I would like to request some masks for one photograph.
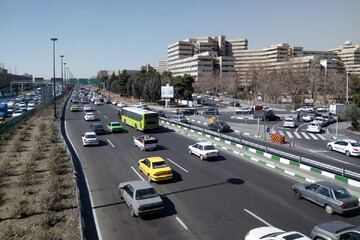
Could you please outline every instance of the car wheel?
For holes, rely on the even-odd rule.
[[[141,151],[144,151],[146,149],[143,147],[141,147]]]
[[[138,166],[139,172],[142,172],[140,164]]]
[[[346,151],[345,153],[347,157],[350,157],[351,155],[349,151]]]
[[[331,152],[333,150],[331,145],[329,145],[328,148]]]
[[[137,124],[135,124],[135,130],[138,131]]]
[[[123,122],[124,122],[125,125],[126,123],[126,119],[125,118]]]
[[[301,199],[302,197],[302,195],[300,191],[296,190],[293,192],[295,193],[295,197],[298,199]]]
[[[189,154],[192,155],[192,152],[189,148]]]
[[[332,215],[334,212],[334,211],[331,205],[325,205],[325,209],[328,214]]]
[[[200,155],[200,160],[204,160],[204,159],[203,155]]]
[[[136,216],[132,206],[130,206],[130,213],[132,217],[135,217]]]
[[[119,193],[120,199],[123,199],[123,196],[120,190]]]

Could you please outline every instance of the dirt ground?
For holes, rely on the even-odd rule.
[[[50,105],[39,109],[35,115],[12,131],[1,136],[0,162],[0,239],[55,239],[81,239],[79,224],[78,206],[76,190],[72,170],[72,165],[63,145],[58,128],[58,122],[53,120],[53,112]]]

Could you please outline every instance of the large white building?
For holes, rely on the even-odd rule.
[[[340,60],[344,62],[348,68],[349,73],[353,75],[360,75],[360,44],[357,44],[353,45],[350,41],[346,41],[344,46],[340,46],[337,48],[328,50],[331,52],[336,53]]]
[[[174,43],[168,46],[168,71],[172,72],[173,76],[178,76],[188,74],[196,79],[200,76],[206,74],[217,74],[221,75],[224,73],[235,72],[235,59],[233,56],[233,52],[242,49],[247,49],[247,39],[240,39],[227,41],[224,36],[219,36],[217,37],[201,37],[193,39],[188,39]]]

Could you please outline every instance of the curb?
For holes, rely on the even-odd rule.
[[[296,162],[274,155],[258,150],[239,144],[213,136],[194,130],[178,125],[160,120],[162,126],[167,127],[167,125],[172,126],[186,130],[190,132],[198,134],[217,141],[233,146],[237,148],[244,149],[248,151],[259,155],[279,162],[283,164],[295,166],[313,173],[316,173],[329,178],[340,181],[354,187],[360,187],[360,182],[355,180],[350,179],[328,172],[315,168]],[[282,172],[299,178],[303,180],[310,181],[305,177],[299,175],[295,173],[290,172],[286,170],[275,166],[242,153],[235,151],[232,149],[225,147],[221,145],[216,145],[219,147],[226,150],[245,157],[252,160],[271,167]]]

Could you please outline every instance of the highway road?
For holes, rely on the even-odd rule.
[[[221,156],[218,160],[210,161],[201,161],[193,155],[189,155],[187,151],[188,145],[195,143],[196,139],[189,138],[162,127],[157,131],[153,133],[159,140],[159,149],[155,151],[144,152],[133,146],[133,137],[142,134],[127,126],[123,126],[124,132],[117,134],[110,134],[99,136],[101,142],[100,146],[88,147],[82,147],[81,134],[88,130],[91,122],[85,122],[82,112],[70,112],[68,106],[65,117],[65,123],[66,131],[79,157],[86,175],[88,186],[92,201],[93,210],[100,239],[142,239],[150,237],[160,239],[244,239],[245,234],[253,228],[268,225],[272,225],[288,231],[295,230],[309,235],[312,228],[319,223],[334,220],[343,220],[360,226],[360,218],[358,213],[344,217],[337,215],[330,216],[320,207],[305,200],[296,200],[291,190],[291,186],[299,180],[285,176],[227,152],[221,151]],[[129,208],[119,196],[117,187],[120,182],[131,180],[140,180],[146,177],[137,171],[137,160],[151,156],[160,156],[167,160],[174,172],[174,179],[167,183],[151,183],[162,196],[165,202],[165,211],[163,215],[144,219],[136,217],[131,217]],[[105,126],[108,122],[118,120],[114,106],[110,105],[94,106],[96,119]]]

